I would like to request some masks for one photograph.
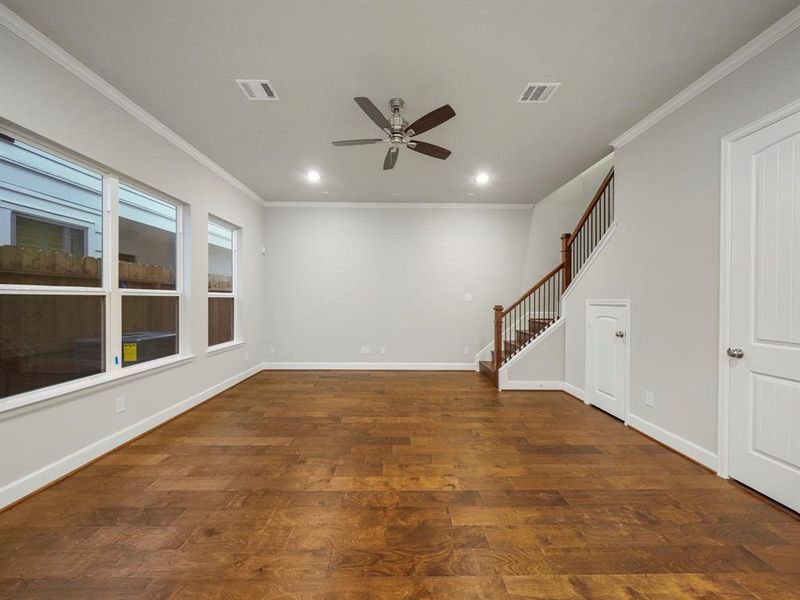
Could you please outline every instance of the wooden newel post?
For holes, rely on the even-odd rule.
[[[495,374],[497,374],[502,363],[502,345],[503,323],[503,309],[502,305],[494,305],[494,353],[493,358],[495,370]]]
[[[571,234],[565,233],[561,235],[562,247],[562,258],[564,269],[562,279],[562,294],[570,284],[572,279],[572,260],[571,262],[572,251],[570,241]]]

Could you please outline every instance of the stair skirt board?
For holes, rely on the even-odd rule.
[[[475,371],[475,363],[419,363],[357,362],[269,362],[263,367],[268,370],[407,370],[430,371]]]

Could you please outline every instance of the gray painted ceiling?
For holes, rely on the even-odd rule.
[[[610,141],[796,6],[796,0],[590,1],[519,1],[291,2],[195,0],[2,0],[5,4],[266,199],[277,201],[477,202],[535,202],[610,151]],[[381,171],[385,145],[333,148],[330,140],[381,136],[351,98],[366,95],[383,109],[391,96],[404,97],[409,121],[445,103],[452,104],[458,116],[419,138],[453,150],[450,159],[441,161],[403,149],[394,172]],[[280,97],[280,102],[247,102],[233,78],[270,78]],[[562,86],[546,105],[516,103],[527,82],[562,82]],[[479,168],[492,173],[491,185],[478,188],[471,179]],[[309,167],[320,170],[323,181],[312,187],[302,176]]]

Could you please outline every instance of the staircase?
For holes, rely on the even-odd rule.
[[[614,220],[614,169],[612,168],[604,179],[573,231],[561,236],[562,262],[546,275],[506,309],[501,305],[494,306],[494,342],[490,360],[479,362],[480,371],[497,386],[500,369],[515,355],[531,343],[561,317],[561,297],[570,284],[573,278],[581,269]]]

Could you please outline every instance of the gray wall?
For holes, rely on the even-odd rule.
[[[264,208],[167,141],[8,30],[0,26],[0,116],[189,204],[190,226],[187,235],[192,261],[187,273],[192,304],[190,314],[190,342],[187,351],[195,356],[190,362],[143,377],[124,379],[62,398],[51,400],[0,414],[0,506],[60,476],[137,433],[144,423],[153,426],[170,415],[171,410],[182,410],[181,401],[190,401],[259,365],[263,359],[261,304],[264,281],[262,249]],[[241,315],[246,346],[207,357],[207,213],[243,227],[241,261],[242,276]],[[128,409],[119,415],[115,411],[115,398],[125,395]]]
[[[522,287],[527,289],[561,262],[561,247],[560,234],[571,233],[595,193],[613,165],[614,157],[612,153],[605,157],[538,202],[533,209],[529,239],[522,279]]]
[[[268,325],[266,344],[276,351],[266,357],[269,362],[370,362],[409,363],[472,363],[476,351],[490,341],[493,304],[512,301],[519,293],[519,277],[525,257],[531,210],[505,209],[405,208],[268,208],[267,213],[267,286],[264,310]],[[361,346],[371,346],[372,354],[361,355]],[[472,302],[464,302],[464,293],[472,293]]]
[[[631,343],[630,413],[714,454],[717,446],[717,388],[719,291],[720,172],[720,140],[725,135],[800,98],[800,30],[796,30],[616,152],[616,212],[618,228],[610,243],[567,299],[566,382],[584,388],[585,300],[589,298],[629,298],[631,302]],[[644,405],[645,389],[655,392],[655,407]]]

